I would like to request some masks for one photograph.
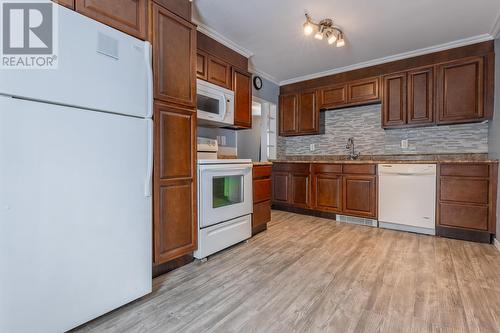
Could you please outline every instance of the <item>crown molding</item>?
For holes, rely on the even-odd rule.
[[[492,26],[490,30],[490,35],[495,39],[500,37],[500,9],[499,11]]]
[[[330,75],[336,74],[358,69],[409,58],[445,50],[460,47],[494,39],[493,35],[489,34],[484,34],[475,36],[454,41],[425,48],[415,50],[398,54],[376,59],[351,65],[316,73],[293,78],[279,82],[280,86],[317,78]]]
[[[260,76],[268,81],[269,81],[279,86],[280,84],[279,80],[265,72],[259,69],[254,67],[251,65],[249,65],[249,70],[252,74]]]
[[[247,58],[253,57],[253,52],[239,45],[216,31],[193,18],[192,20],[197,26],[197,30],[222,44]]]

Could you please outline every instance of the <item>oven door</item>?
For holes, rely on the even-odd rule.
[[[218,164],[213,165],[199,165],[198,195],[198,201],[199,209],[198,213],[199,227],[202,228],[206,227],[252,213],[252,166],[248,164]]]

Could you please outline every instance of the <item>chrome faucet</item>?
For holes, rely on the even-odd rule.
[[[349,149],[350,151],[348,156],[350,160],[355,160],[359,158],[360,154],[361,153],[355,153],[354,137],[350,137],[347,141],[346,149]]]

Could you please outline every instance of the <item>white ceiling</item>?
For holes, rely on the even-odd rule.
[[[201,26],[200,30],[209,31],[225,40],[227,45],[234,44],[252,54],[251,66],[276,82],[283,84],[395,59],[490,39],[499,31],[500,0],[317,0],[313,1],[293,0],[194,0],[194,18]],[[327,17],[333,18],[335,23],[342,28],[346,36],[346,46],[342,48],[330,47],[325,40],[319,41],[310,36],[306,37],[302,31],[305,10],[317,21]]]

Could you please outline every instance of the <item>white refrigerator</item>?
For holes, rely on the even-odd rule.
[[[152,81],[150,45],[60,6],[59,11],[59,67],[54,70],[0,70],[0,332],[57,332],[66,331],[151,292],[152,282],[152,216],[151,183],[152,161]]]

